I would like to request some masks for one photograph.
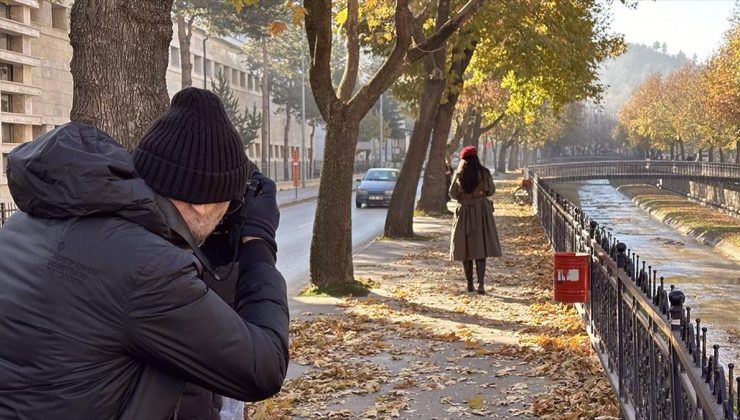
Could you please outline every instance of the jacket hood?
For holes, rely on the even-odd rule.
[[[160,205],[162,200],[137,174],[131,154],[108,135],[92,126],[73,122],[63,125],[31,142],[18,146],[8,157],[8,181],[11,194],[19,209],[34,216],[60,219],[101,215],[113,215],[129,220],[165,237],[170,237],[170,227]]]

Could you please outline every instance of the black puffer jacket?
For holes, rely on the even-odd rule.
[[[285,282],[274,266],[275,256],[263,241],[250,241],[241,248],[235,311],[201,281],[200,265],[188,250],[173,245],[189,234],[182,218],[169,201],[157,196],[136,174],[130,155],[108,136],[89,126],[71,123],[15,150],[9,158],[9,185],[20,211],[0,229],[0,419],[171,419],[186,381],[229,397],[246,401],[266,398],[279,391],[288,365],[288,312]]]

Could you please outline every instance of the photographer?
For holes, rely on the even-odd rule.
[[[188,88],[174,96],[170,109],[152,124],[132,156],[110,137],[91,126],[72,122],[16,149],[8,159],[8,181],[15,201],[21,210],[0,229],[0,377],[0,418],[41,419],[172,419],[176,414],[186,382],[223,396],[247,402],[268,398],[280,390],[288,365],[288,311],[285,282],[275,267],[276,251],[275,233],[279,221],[275,184],[257,172],[249,179],[249,164],[242,145],[217,96],[205,90]],[[208,253],[217,265],[236,261],[233,296],[216,294],[224,281],[204,253]],[[224,231],[201,246],[220,223]]]

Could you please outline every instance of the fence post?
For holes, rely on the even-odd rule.
[[[6,203],[0,203],[0,226],[5,224],[6,219],[5,204]]]

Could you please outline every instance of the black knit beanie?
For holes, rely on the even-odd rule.
[[[248,162],[240,137],[230,121],[218,96],[207,90],[195,88],[186,88],[177,93],[173,98],[169,109],[155,121],[144,135],[133,154],[136,169],[149,186],[163,196],[195,204],[215,203],[234,200],[244,195],[248,176],[247,168]]]

